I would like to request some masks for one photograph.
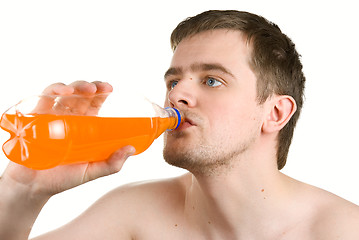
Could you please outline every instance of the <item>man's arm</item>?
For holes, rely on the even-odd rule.
[[[29,235],[34,222],[42,208],[50,197],[48,197],[41,195],[32,194],[30,188],[9,178],[5,173],[0,179],[0,239],[6,239],[10,240],[15,239],[27,239]]]
[[[50,197],[58,193],[77,186],[84,183],[97,178],[118,172],[127,158],[134,153],[133,147],[128,146],[121,149],[114,153],[108,160],[101,162],[80,164],[76,165],[60,166],[52,169],[39,171],[29,169],[11,162],[0,179],[0,239],[5,239],[9,240],[16,239],[28,239],[29,234],[34,223],[39,213]]]

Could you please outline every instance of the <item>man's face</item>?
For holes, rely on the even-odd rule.
[[[167,93],[165,105],[175,107],[181,110],[185,116],[185,121],[179,129],[165,133],[164,157],[168,163],[185,168],[192,172],[211,173],[219,166],[230,166],[230,162],[234,159],[239,159],[243,154],[247,154],[260,134],[263,117],[263,107],[256,102],[256,78],[248,64],[250,50],[240,32],[228,30],[215,30],[204,32],[182,40],[174,52],[170,68],[165,75],[165,80],[167,87]]]

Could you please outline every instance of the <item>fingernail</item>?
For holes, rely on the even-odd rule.
[[[136,149],[132,146],[129,146],[128,149],[126,157],[127,158],[130,156],[134,155],[136,153]]]

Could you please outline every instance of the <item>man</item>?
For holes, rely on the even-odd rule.
[[[185,119],[179,129],[165,134],[164,158],[168,163],[187,169],[189,173],[177,178],[128,185],[117,188],[100,199],[79,217],[68,224],[37,239],[198,239],[359,239],[359,207],[323,190],[305,184],[286,176],[279,171],[285,164],[294,127],[300,112],[305,79],[302,72],[302,66],[293,43],[273,24],[258,16],[249,13],[233,11],[209,11],[188,19],[178,25],[170,38],[174,52],[171,65],[165,75],[167,89],[166,106],[174,106],[182,111]],[[44,204],[53,195],[91,180],[119,171],[124,162],[135,150],[129,146],[116,151],[109,159],[96,163],[61,166],[45,171],[34,171],[10,162],[0,181],[0,213],[1,239],[27,239],[32,225]],[[70,85],[54,84],[46,89],[44,93],[71,94],[87,94],[112,91],[111,85],[102,82],[88,83],[80,81]]]

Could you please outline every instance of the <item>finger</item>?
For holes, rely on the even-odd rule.
[[[96,93],[97,91],[97,89],[96,84],[87,82],[82,80],[81,80],[73,82],[68,86],[70,86],[74,88],[74,94],[87,95],[91,95]]]
[[[54,109],[58,114],[75,115],[85,115],[89,108],[92,101],[93,96],[83,95],[78,95],[74,94],[76,95],[64,96],[59,97],[55,100]]]
[[[85,182],[93,180],[98,178],[116,173],[120,171],[124,163],[128,158],[129,157],[134,154],[136,150],[133,146],[126,146],[122,148],[113,153],[106,161],[96,162],[89,163],[89,164],[83,176],[83,182]]]
[[[111,93],[113,90],[113,88],[109,83],[105,82],[97,81],[95,81],[91,83],[95,84],[97,91],[97,93]]]
[[[55,100],[57,95],[70,95],[74,92],[74,88],[70,86],[68,86],[63,83],[55,83],[48,86],[48,87],[43,90],[42,94],[39,99],[37,104],[32,112],[32,113],[41,114],[48,114],[52,113],[54,104],[55,104]]]
[[[77,115],[86,115],[87,110],[88,110],[91,105],[92,99],[97,90],[96,85],[82,80],[72,82],[69,86],[73,88],[74,89],[73,94],[72,96],[60,98],[57,102],[58,106],[58,109],[67,109],[66,114]]]
[[[95,84],[97,89],[97,91],[92,100],[88,109],[86,113],[86,115],[97,115],[102,105],[107,98],[109,94],[113,91],[113,87],[108,83],[104,82],[96,81],[92,83]]]
[[[122,148],[113,153],[108,159],[107,161],[108,167],[110,174],[120,171],[124,163],[128,158],[136,153],[136,149],[132,146],[129,145]]]
[[[53,113],[53,107],[55,103],[55,95],[40,95],[37,102],[35,107],[31,112],[31,114],[49,114]]]
[[[75,89],[71,86],[67,85],[63,83],[55,83],[50,85],[46,88],[45,88],[42,94],[45,95],[68,95],[73,94],[74,90]]]

